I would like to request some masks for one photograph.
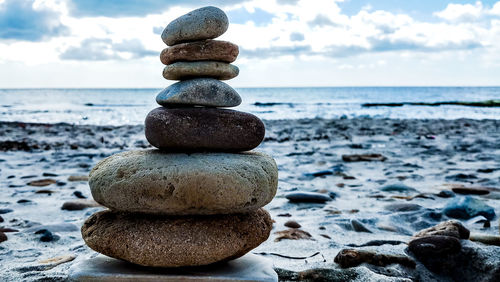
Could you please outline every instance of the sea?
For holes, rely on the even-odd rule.
[[[349,118],[367,118],[422,119],[457,119],[461,118],[478,119],[500,119],[500,108],[486,108],[448,105],[440,106],[365,107],[361,106],[366,103],[434,102],[453,101],[471,101],[500,100],[500,87],[309,87],[305,88],[236,88],[243,101],[241,105],[233,109],[252,113],[265,120],[322,118],[326,119]],[[59,123],[105,125],[141,124],[149,111],[158,106],[154,100],[160,89],[147,89],[0,89],[0,121],[11,121],[45,123]]]

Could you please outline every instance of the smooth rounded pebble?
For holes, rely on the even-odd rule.
[[[203,40],[193,42],[178,44],[163,50],[160,55],[160,59],[163,64],[168,65],[180,61],[205,61],[207,60],[231,63],[235,61],[239,53],[239,49],[237,45],[226,41],[214,40]]]
[[[162,33],[161,37],[164,43],[170,46],[180,43],[192,41],[216,38],[226,32],[229,25],[229,21],[225,13],[221,9],[211,6],[204,7],[194,10],[176,19],[169,23]]]
[[[174,267],[208,265],[216,262],[232,260],[242,256],[268,239],[272,226],[272,221],[269,214],[263,208],[251,213],[228,215],[173,217],[103,211],[94,214],[88,218],[82,227],[82,236],[87,245],[94,250],[105,255],[144,266],[163,267]]]
[[[275,195],[277,190],[278,176],[277,166],[272,158],[264,154],[256,152],[249,152],[233,154],[223,153],[167,153],[156,150],[140,150],[116,154],[103,160],[94,167],[90,173],[89,185],[94,199],[101,204],[113,210],[176,215],[185,214],[221,214],[247,212],[255,210],[269,203]]]
[[[196,78],[175,83],[166,88],[159,93],[156,98],[157,103],[164,106],[183,104],[186,105],[195,105],[213,107],[234,107],[240,105],[242,100],[238,93],[230,86],[225,83],[215,79],[209,78]]]
[[[177,62],[166,66],[163,71],[163,78],[170,80],[184,80],[188,79],[205,77],[217,79],[222,80],[228,80],[236,77],[239,73],[239,68],[231,64],[221,62],[213,61],[197,61],[195,62]]]
[[[293,193],[289,193],[285,196],[290,202],[299,203],[324,203],[333,199],[327,195],[321,193],[311,192],[291,192]]]
[[[145,122],[145,135],[150,144],[157,148],[169,150],[204,150],[225,151],[230,152],[251,150],[259,145],[263,140],[265,133],[265,127],[261,120],[257,117],[251,114],[227,109],[207,108],[170,108],[160,107],[151,111],[147,116]]]

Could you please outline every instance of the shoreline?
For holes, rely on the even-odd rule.
[[[464,246],[480,255],[481,259],[471,259],[474,268],[456,267],[455,274],[439,275],[430,272],[418,262],[414,270],[395,264],[383,267],[368,264],[344,269],[334,262],[334,258],[341,249],[351,246],[361,246],[373,241],[390,240],[404,243],[376,245],[354,248],[386,254],[408,255],[405,244],[417,231],[450,219],[442,209],[452,201],[466,196],[451,192],[450,184],[468,187],[488,187],[492,190],[483,195],[468,195],[494,208],[497,216],[486,224],[483,218],[459,220],[473,233],[499,236],[500,192],[500,120],[427,120],[371,119],[348,119],[265,120],[266,130],[265,140],[256,150],[272,155],[276,160],[279,170],[279,188],[275,199],[265,207],[275,221],[270,238],[253,252],[271,259],[281,278],[291,279],[303,271],[318,271],[325,268],[339,277],[356,277],[355,282],[370,279],[435,279],[449,281],[454,277],[470,277],[488,272],[488,265],[500,265],[500,247],[467,241]],[[7,233],[8,240],[0,244],[0,280],[65,280],[71,266],[96,254],[83,243],[79,229],[84,219],[102,207],[91,207],[74,210],[62,209],[65,203],[92,198],[84,177],[97,162],[112,154],[124,151],[151,148],[145,139],[142,125],[110,126],[0,122],[0,200],[0,209],[12,210],[0,215],[4,220],[0,226],[19,231]],[[334,199],[323,204],[289,202],[285,195],[294,192],[316,192],[328,195]],[[278,239],[283,233],[275,233],[290,230],[284,224],[290,220],[296,221],[312,237],[296,240]],[[385,161],[359,162],[344,161],[343,156],[354,154],[382,154]],[[38,261],[63,255],[74,256],[74,260],[47,269]],[[55,239],[49,242],[42,242],[39,234],[34,234],[37,229],[48,229]],[[386,185],[400,184],[401,191],[384,190]],[[454,194],[452,198],[437,196],[443,191]]]

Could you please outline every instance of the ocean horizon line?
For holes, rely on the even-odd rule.
[[[289,88],[298,89],[310,89],[312,88],[317,89],[340,88],[500,88],[500,85],[466,85],[462,86],[458,85],[431,85],[427,86],[417,85],[393,85],[395,86],[387,85],[383,86],[379,85],[371,86],[350,86],[347,85],[343,86],[232,86],[233,88],[242,89],[291,89]],[[150,89],[153,90],[166,88],[165,87],[26,87],[0,88],[0,91],[5,90],[132,90],[130,89],[146,90]]]

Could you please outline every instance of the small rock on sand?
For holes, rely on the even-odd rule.
[[[352,219],[351,222],[351,226],[353,227],[354,231],[359,232],[364,232],[371,233],[373,232],[366,227],[359,221],[355,219]]]
[[[284,226],[291,228],[299,228],[302,226],[299,223],[293,220],[288,220],[290,221],[285,222]]]
[[[88,181],[89,177],[88,175],[72,175],[68,177],[68,181]]]
[[[342,160],[346,162],[352,162],[371,161],[384,161],[388,158],[380,154],[354,154],[352,155],[342,155]]]
[[[42,179],[38,180],[35,180],[27,183],[27,185],[39,187],[47,186],[53,184],[55,184],[57,181],[53,179]]]
[[[310,192],[293,192],[291,193],[290,193],[285,196],[290,202],[299,203],[324,203],[332,200],[332,198],[326,195],[320,193]]]
[[[8,208],[2,208],[4,209],[0,209],[0,214],[5,214],[13,212],[13,210]]]
[[[0,232],[0,243],[1,243],[8,240],[8,238],[4,232]]]
[[[96,202],[93,200],[86,199],[82,199],[80,200],[68,201],[63,204],[61,208],[63,210],[73,211],[78,210],[82,210],[88,208],[95,207],[99,207],[100,205]]]
[[[275,238],[275,242],[278,242],[285,239],[295,240],[304,239],[311,239],[312,235],[309,233],[303,230],[299,229],[289,229],[287,230],[279,231],[274,233],[279,236]]]
[[[463,197],[456,197],[446,204],[443,211],[446,215],[453,218],[462,219],[468,219],[480,215],[484,216],[486,219],[491,220],[495,217],[495,212],[493,208],[489,206],[481,200],[467,196]]]

